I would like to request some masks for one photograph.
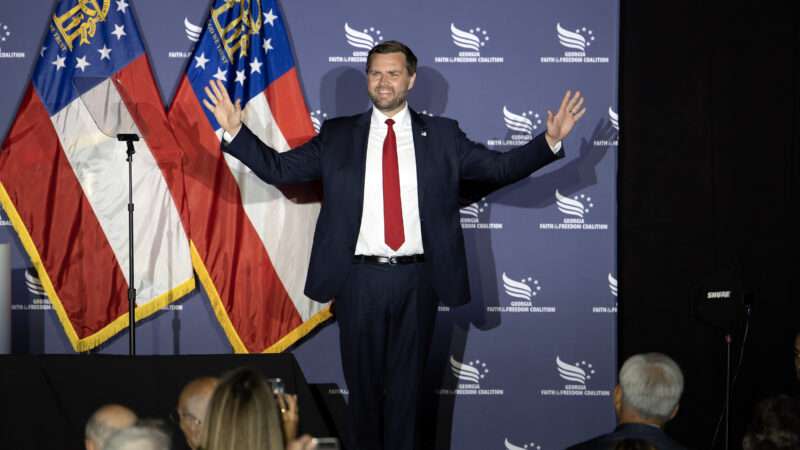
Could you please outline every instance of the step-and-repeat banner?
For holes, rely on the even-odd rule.
[[[419,57],[417,82],[409,97],[411,107],[426,115],[456,118],[470,138],[502,153],[546,130],[547,109],[556,110],[566,89],[579,89],[586,98],[588,112],[565,143],[566,157],[517,184],[485,196],[478,188],[460,212],[470,265],[472,303],[456,308],[440,307],[426,381],[425,421],[430,449],[558,449],[614,427],[611,393],[616,380],[616,198],[619,1],[510,0],[494,4],[476,0],[395,2],[352,0],[329,2],[294,0],[280,3],[282,17],[264,19],[283,21],[288,31],[311,120],[317,130],[326,118],[359,113],[369,108],[364,67],[369,47],[392,38],[408,44]],[[88,11],[108,2],[113,10],[132,4],[165,107],[169,106],[188,65],[196,65],[191,53],[209,16],[210,0],[73,0]],[[54,0],[7,0],[0,3],[0,95],[0,133],[5,139],[43,49]],[[0,243],[10,243],[12,351],[16,353],[70,353],[74,350],[5,211],[0,210]],[[137,349],[140,354],[230,353],[233,349],[199,282],[196,290],[137,325]],[[310,382],[330,384],[330,393],[347,395],[339,360],[337,325],[331,322],[313,332],[292,349]],[[127,353],[127,334],[123,331],[95,350],[102,353]]]

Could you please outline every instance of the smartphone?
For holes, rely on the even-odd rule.
[[[270,384],[272,391],[275,395],[282,394],[286,391],[285,390],[284,384],[281,378],[270,378],[266,380]]]
[[[317,449],[322,450],[339,450],[340,448],[338,439],[333,437],[321,437],[317,439]]]

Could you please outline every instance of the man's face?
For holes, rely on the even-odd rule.
[[[179,421],[179,425],[186,439],[187,443],[191,449],[197,449],[200,443],[202,426],[202,422],[205,416],[205,411],[207,407],[207,402],[204,402],[196,396],[192,396],[187,399],[180,399],[177,409]]]
[[[390,116],[402,109],[409,90],[413,87],[416,74],[410,75],[406,67],[406,58],[404,54],[399,52],[382,54],[373,54],[367,74],[368,90],[369,96],[376,108],[385,114]]]
[[[800,333],[798,333],[795,338],[794,347],[794,361],[796,372],[797,379],[800,381]]]

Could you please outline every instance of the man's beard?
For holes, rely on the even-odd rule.
[[[406,99],[405,95],[398,96],[388,100],[381,102],[379,96],[375,95],[371,92],[368,92],[368,96],[369,96],[373,104],[378,110],[383,111],[391,111],[396,109],[400,107],[405,103]]]

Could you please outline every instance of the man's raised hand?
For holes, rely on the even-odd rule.
[[[219,80],[211,80],[204,90],[207,97],[203,99],[203,104],[215,117],[220,126],[231,135],[236,135],[241,127],[242,123],[243,114],[241,106],[241,101],[237,99],[235,104],[231,102],[230,97],[223,83]]]
[[[551,146],[564,139],[571,131],[576,123],[585,114],[586,109],[583,105],[584,100],[579,90],[573,94],[567,90],[558,111],[555,115],[548,109],[546,138]]]

